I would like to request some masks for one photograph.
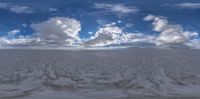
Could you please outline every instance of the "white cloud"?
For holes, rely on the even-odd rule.
[[[149,15],[144,18],[145,21],[153,21],[152,25],[154,26],[153,30],[157,32],[160,32],[160,34],[157,38],[157,43],[158,45],[167,44],[183,44],[188,41],[193,37],[198,36],[198,33],[195,32],[185,31],[183,29],[180,25],[176,24],[173,24],[169,23],[167,19],[163,17],[151,15]]]
[[[136,7],[132,6],[128,6],[121,4],[112,4],[100,3],[96,3],[95,6],[95,8],[99,9],[103,9],[110,12],[114,12],[120,14],[135,13],[139,11]]]
[[[49,11],[51,12],[55,12],[59,9],[55,8],[49,8]]]
[[[11,37],[15,36],[16,34],[20,32],[20,30],[19,29],[15,29],[13,30],[8,32],[8,36]]]
[[[151,35],[147,35],[140,33],[123,33],[122,38],[122,42],[125,43],[129,42],[132,43],[138,43],[136,42],[145,43],[154,44],[155,42],[155,36]]]
[[[117,45],[130,43],[128,44],[134,45],[134,43],[154,43],[154,36],[146,35],[138,33],[127,33],[122,30],[124,29],[115,25],[117,24],[110,23],[112,24],[107,24],[100,28],[99,29],[94,35],[87,39],[80,39],[79,36],[80,26],[80,22],[74,19],[67,18],[62,17],[58,17],[54,18],[50,18],[49,20],[39,23],[31,25],[36,32],[37,36],[27,37],[11,38],[11,39],[4,37],[0,38],[0,45],[7,46],[17,46],[40,47],[65,47],[62,45],[69,46],[74,46],[72,45],[79,46],[103,46],[115,44]]]
[[[29,26],[28,25],[24,23],[24,24],[21,25],[25,28]]]
[[[183,8],[194,9],[199,9],[200,7],[200,3],[192,3],[186,2],[188,3],[181,3],[174,5],[177,7]]]
[[[17,13],[25,13],[29,14],[34,12],[31,8],[24,6],[13,6],[9,8],[10,10],[11,11]]]
[[[150,44],[154,43],[155,39],[155,37],[150,35],[146,35],[139,33],[128,33],[124,32],[123,28],[121,28],[117,26],[115,26],[115,24],[110,23],[112,24],[107,24],[105,25],[96,32],[95,36],[94,36],[87,40],[84,44],[87,46],[103,46],[115,44],[119,45],[123,43],[124,44],[128,43],[131,44],[135,45],[133,44],[135,43],[152,43]]]
[[[70,33],[74,32],[76,34],[78,33],[78,29],[76,32],[73,28],[62,30],[62,25],[58,25],[60,26],[57,25],[62,23],[58,21],[55,20],[61,20],[59,16],[59,18],[57,17],[58,18],[53,18],[43,22],[36,24],[32,25],[33,28],[37,31],[38,35],[39,36],[33,37],[35,36],[29,37],[22,36],[20,37],[12,38],[4,37],[0,37],[0,46],[9,47],[59,47],[74,46],[69,42],[76,42],[78,41],[75,46],[103,46],[115,44],[119,45],[123,43],[124,44],[128,43],[131,44],[137,43],[140,42],[149,43],[153,43],[154,39],[154,36],[146,35],[138,33],[127,33],[123,31],[123,28],[118,27],[114,25],[108,24],[105,25],[96,32],[95,35],[88,39],[86,39],[84,40],[79,38],[78,35],[73,36],[69,36],[68,32],[69,33]],[[71,21],[70,22],[66,21],[63,22],[68,22],[64,24],[70,24]],[[75,19],[71,19],[69,20],[74,20]],[[16,32],[18,32],[17,29]],[[72,31],[69,30],[74,30]]]
[[[150,15],[147,16],[143,19],[146,21],[151,21],[155,19],[157,17],[155,16],[150,14]]]
[[[200,49],[200,40],[198,39],[195,39],[191,40],[185,44],[191,48],[193,48]]]
[[[15,5],[8,3],[0,3],[0,8],[2,9],[6,9],[12,11],[10,12],[19,13],[25,13],[29,14],[34,12],[30,7],[24,6]]]
[[[119,24],[124,23],[120,20],[118,20],[117,23]]]
[[[92,32],[88,32],[88,34],[92,35],[94,33]]]
[[[79,34],[81,30],[81,25],[80,21],[77,20],[72,18],[64,17],[55,17],[39,23],[32,24],[31,27],[35,30],[36,34],[30,37],[25,37],[23,36],[14,38],[4,37],[0,37],[0,46],[27,46],[32,47],[36,46],[41,47],[55,47],[78,46],[95,46],[118,45],[129,45],[133,46],[139,44],[142,46],[142,44],[148,44],[152,46],[159,45],[182,45],[182,44],[193,48],[196,47],[200,46],[200,40],[196,37],[199,34],[195,32],[185,31],[183,29],[180,25],[176,24],[172,24],[164,17],[152,15],[149,15],[144,18],[145,21],[152,21],[153,29],[155,31],[161,33],[158,35],[150,35],[139,33],[129,33],[125,32],[123,27],[118,27],[116,23],[114,22],[107,24],[104,25],[95,32],[88,32],[95,35],[87,39],[80,39]],[[13,36],[20,32],[20,30],[16,29],[9,32],[7,33],[12,36]]]
[[[48,43],[54,43],[59,45],[59,44],[63,45],[67,44],[70,45],[80,40],[79,35],[79,31],[81,31],[81,26],[80,21],[77,20],[72,18],[62,17],[54,17],[56,18],[51,18],[48,20],[40,23],[34,24],[32,24],[32,28],[37,32],[39,37],[44,40]]]
[[[12,38],[12,39],[5,37],[0,37],[0,47],[12,47],[27,46],[33,46],[34,44],[39,45],[40,39],[38,38],[34,38],[22,36],[18,38]]]
[[[8,4],[6,3],[0,3],[0,8],[6,9],[8,6]]]
[[[84,43],[87,45],[98,46],[102,46],[111,44],[118,43],[118,42],[120,38],[121,33],[122,35],[123,30],[119,27],[109,25],[105,25],[105,26],[101,28],[96,32],[95,36],[91,37],[87,42]]]
[[[132,23],[129,23],[125,24],[126,29],[127,28],[131,28],[134,27],[134,24]]]

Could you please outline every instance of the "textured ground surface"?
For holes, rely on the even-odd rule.
[[[20,99],[90,99],[136,99],[140,96],[140,99],[199,99],[200,95],[200,50],[178,49],[151,49],[129,48],[127,49],[103,50],[52,50],[0,50],[0,98],[11,99],[9,98]]]

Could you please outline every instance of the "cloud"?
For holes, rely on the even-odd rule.
[[[144,21],[151,21],[155,19],[156,17],[156,16],[149,14],[151,15],[149,15],[145,17],[144,16]]]
[[[78,25],[73,22],[70,21],[75,21],[80,22],[74,19],[67,18],[63,18],[68,20],[69,21],[63,20],[62,21],[63,17],[55,17],[57,18],[52,18],[46,21],[40,23],[34,24],[31,26],[37,31],[37,36],[22,36],[14,38],[4,37],[0,37],[0,46],[7,47],[48,47],[46,48],[53,47],[59,47],[74,46],[95,47],[106,46],[110,45],[114,45],[129,44],[133,45],[139,43],[153,43],[154,39],[154,36],[146,35],[138,33],[127,33],[122,30],[124,29],[115,25],[117,24],[107,24],[100,28],[99,29],[99,30],[95,32],[95,35],[87,39],[80,39],[78,35],[79,30],[76,26],[76,28],[72,28],[74,26],[69,26],[68,28],[62,29],[62,27],[66,27],[61,25],[61,22],[65,22],[64,25],[68,24],[77,26]],[[14,33],[14,36],[16,32],[20,32],[18,30],[17,30],[10,31]],[[71,36],[71,33],[74,33],[73,36]],[[75,32],[75,29],[77,28],[77,30]]]
[[[109,25],[105,25],[105,26],[101,28],[96,32],[95,36],[91,37],[87,42],[84,43],[87,45],[98,46],[102,46],[111,44],[118,43],[118,42],[120,38],[121,33],[122,35],[123,30],[119,27]]]
[[[191,48],[200,49],[200,40],[198,39],[195,39],[191,40],[185,44]]]
[[[6,9],[8,6],[8,4],[6,3],[0,3],[0,8]]]
[[[95,36],[93,36],[85,42],[83,43],[87,46],[101,46],[114,45],[118,45],[125,44],[127,43],[135,45],[133,44],[138,43],[154,43],[154,38],[155,38],[154,36],[146,35],[139,33],[128,33],[124,32],[123,28],[116,26],[116,24],[110,23],[112,24],[107,24],[100,28],[95,34]]]
[[[49,8],[50,13],[51,12],[55,12],[59,10],[56,8]]]
[[[81,32],[81,26],[80,21],[77,20],[72,18],[64,17],[53,17],[55,18],[51,18],[48,20],[40,23],[32,24],[31,27],[35,30],[39,37],[47,43],[51,43],[63,45],[67,44],[70,45],[80,40],[79,35],[80,30]]]
[[[28,47],[32,46],[39,45],[40,41],[40,39],[38,38],[32,38],[28,36],[27,37],[25,36],[21,36],[17,38],[11,38],[11,39],[7,37],[0,37],[0,47],[23,47],[27,46],[25,47],[30,46]]]
[[[188,3],[181,3],[174,5],[177,7],[181,8],[194,9],[200,9],[200,3],[192,3],[186,2]]]
[[[147,35],[140,33],[123,33],[122,36],[122,41],[121,39],[122,43],[145,43],[154,44],[155,42],[155,36],[153,35]]]
[[[145,21],[154,21],[152,22],[153,28],[153,30],[157,32],[161,32],[160,33],[156,40],[157,40],[157,44],[159,45],[166,44],[183,44],[187,42],[193,38],[191,37],[195,37],[198,36],[198,33],[194,32],[186,31],[182,30],[184,29],[180,26],[182,25],[174,24],[169,23],[167,19],[163,17],[159,16],[149,15],[144,18]]]
[[[100,9],[107,10],[105,11],[117,13],[119,14],[122,14],[135,13],[139,11],[136,7],[132,6],[128,6],[121,4],[111,4],[101,3],[97,3],[93,6],[95,6],[95,8]]]
[[[151,21],[153,26],[153,30],[160,33],[159,35],[150,35],[142,33],[136,32],[138,33],[126,32],[125,31],[125,27],[119,27],[115,22],[109,23],[111,24],[106,24],[99,28],[96,32],[92,32],[91,35],[94,35],[86,39],[81,39],[79,35],[79,33],[81,30],[81,22],[73,18],[63,17],[54,17],[42,22],[32,24],[31,26],[36,33],[35,34],[37,35],[29,36],[22,36],[12,37],[14,36],[21,31],[17,29],[11,30],[13,31],[8,32],[9,37],[0,37],[0,46],[9,47],[22,47],[56,47],[79,46],[83,47],[87,47],[112,46],[145,46],[152,46],[156,47],[156,45],[160,46],[161,45],[173,45],[177,46],[182,45],[187,46],[193,48],[200,48],[200,41],[197,36],[198,36],[198,33],[194,32],[186,31],[184,31],[181,25],[175,24],[170,23],[165,17],[152,15],[149,15],[144,18],[145,21]]]
[[[36,32],[36,36],[28,37],[12,38],[11,39],[4,37],[0,38],[0,45],[9,46],[34,46],[49,47],[54,46],[58,47],[65,46],[74,46],[72,45],[81,46],[105,46],[107,45],[124,43],[127,41],[131,41],[133,38],[136,41],[140,41],[135,39],[141,36],[131,35],[128,33],[123,32],[123,28],[122,28],[115,26],[117,24],[111,23],[112,24],[107,24],[102,27],[97,31],[96,30],[95,35],[85,40],[79,38],[79,33],[81,30],[81,26],[80,21],[77,20],[72,18],[64,17],[54,17],[42,22],[33,24],[31,26]],[[14,35],[16,35],[14,34],[21,31],[17,30],[18,29],[9,32]]]
[[[2,9],[6,9],[12,11],[10,12],[19,13],[24,13],[29,14],[34,12],[33,9],[29,8],[31,7],[23,6],[15,5],[8,3],[0,3],[0,8]]]
[[[18,33],[21,31],[19,29],[15,29],[13,30],[8,32],[8,37],[13,37]]]
[[[34,12],[31,8],[24,6],[13,6],[9,8],[10,10],[11,11],[17,13],[25,13],[29,14]]]

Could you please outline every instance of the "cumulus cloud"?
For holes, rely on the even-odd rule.
[[[79,33],[81,30],[81,22],[73,18],[63,17],[54,17],[42,22],[33,24],[31,26],[36,33],[35,32],[36,35],[26,37],[26,36],[15,37],[11,37],[14,36],[21,31],[17,29],[11,30],[13,31],[8,32],[9,37],[0,37],[0,46],[15,46],[19,47],[24,46],[35,47],[33,46],[44,47],[55,47],[78,46],[84,46],[86,47],[91,46],[95,47],[100,46],[115,45],[136,46],[140,45],[143,46],[150,45],[154,46],[159,45],[185,45],[191,47],[200,46],[200,41],[197,37],[198,33],[194,32],[186,31],[183,30],[182,26],[175,24],[170,23],[165,17],[152,15],[149,15],[144,18],[145,21],[151,21],[153,26],[153,30],[160,33],[159,35],[150,35],[141,33],[137,33],[125,32],[125,27],[119,27],[115,22],[109,23],[111,24],[106,24],[101,27],[95,32],[90,32],[93,36],[87,39],[82,39],[79,37]]]
[[[49,22],[46,22],[51,20],[53,19],[49,19],[49,20],[36,24],[33,25],[33,28],[37,30],[38,32],[37,31],[38,36],[34,37],[35,36],[25,37],[27,36],[22,36],[14,38],[4,37],[0,37],[0,46],[9,47],[55,47],[59,47],[74,46],[67,41],[71,41],[78,42],[80,43],[75,43],[77,47],[78,46],[83,46],[87,47],[90,46],[94,47],[111,45],[115,45],[126,44],[128,43],[133,45],[139,42],[140,43],[154,43],[154,36],[146,35],[138,33],[127,33],[123,31],[123,28],[119,27],[114,24],[107,24],[100,28],[99,29],[99,30],[95,32],[95,35],[90,37],[90,38],[84,40],[79,38],[78,35],[72,36],[71,35],[67,33],[72,33],[72,32],[76,34],[78,33],[78,30],[74,32],[72,31],[66,33],[68,30],[63,30],[59,27],[63,27],[61,26],[56,26],[58,25],[53,26],[49,26]],[[13,33],[19,32],[16,30],[14,30],[10,32],[14,32]],[[47,28],[43,26],[47,25],[48,24]],[[39,28],[45,29],[44,31]],[[46,30],[46,28],[49,29],[51,30]],[[53,24],[55,23],[54,21]],[[58,34],[61,33],[63,34]]]
[[[134,43],[154,43],[155,40],[154,39],[155,37],[150,35],[146,35],[139,33],[130,33],[124,32],[123,28],[119,27],[112,23],[111,24],[107,24],[100,28],[95,34],[95,36],[94,36],[89,39],[84,43],[85,45],[94,46],[103,46],[117,44],[117,45],[129,43],[129,44],[133,44],[134,46]]]
[[[29,14],[34,12],[30,7],[24,6],[15,5],[8,3],[0,3],[0,8],[2,9],[6,9],[12,11],[10,12],[19,13],[25,13]]]
[[[50,18],[49,20],[42,22],[34,24],[32,24],[32,28],[35,30],[37,35],[34,37],[35,36],[29,37],[23,37],[25,36],[15,38],[1,37],[0,40],[0,45],[7,46],[25,46],[32,47],[36,46],[45,47],[55,47],[74,46],[72,45],[81,46],[86,46],[84,47],[91,46],[95,47],[99,46],[116,45],[117,45],[130,43],[129,44],[142,43],[154,43],[154,36],[141,34],[142,33],[130,33],[124,32],[123,28],[121,27],[116,26],[116,24],[112,23],[103,25],[99,30],[94,33],[94,35],[87,39],[80,39],[79,36],[79,32],[81,29],[80,22],[75,19],[68,18],[64,17],[56,17],[54,18]],[[14,36],[16,32],[20,32],[17,30],[12,30],[14,31],[10,31],[11,34],[12,32]]]
[[[120,38],[121,33],[122,35],[123,30],[119,27],[109,25],[105,25],[105,26],[101,28],[96,32],[95,36],[91,37],[86,43],[85,41],[85,44],[95,46],[102,46],[111,44],[118,43],[118,42]]]
[[[135,13],[139,11],[136,7],[133,6],[129,7],[131,6],[127,6],[123,4],[112,4],[100,3],[96,3],[95,6],[95,8],[99,9],[103,9],[109,12],[114,12],[120,14]]]
[[[184,29],[180,26],[182,25],[175,24],[171,24],[166,18],[159,16],[149,15],[144,18],[145,21],[153,21],[152,26],[153,24],[153,30],[157,32],[161,32],[160,33],[156,40],[157,40],[157,44],[159,45],[166,44],[183,44],[188,41],[193,37],[198,36],[198,33],[194,32],[186,31],[182,30]]]
[[[185,3],[181,3],[174,5],[177,7],[191,9],[200,9],[200,3],[192,3],[189,2]]]
[[[38,35],[41,39],[46,41],[48,43],[54,43],[59,45],[59,44],[63,45],[67,44],[70,45],[80,40],[79,35],[79,31],[81,31],[81,26],[80,21],[77,20],[72,18],[64,17],[54,17],[56,18],[51,18],[48,20],[40,23],[32,24],[31,27],[36,31]]]

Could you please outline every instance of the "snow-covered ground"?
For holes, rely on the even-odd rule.
[[[132,97],[142,97],[139,99],[157,99],[151,97],[166,97],[160,99],[180,99],[171,97],[200,97],[200,50],[180,49],[164,49],[142,48],[126,48],[128,49],[98,50],[34,50],[12,49],[0,50],[0,98],[29,99],[135,99]]]

